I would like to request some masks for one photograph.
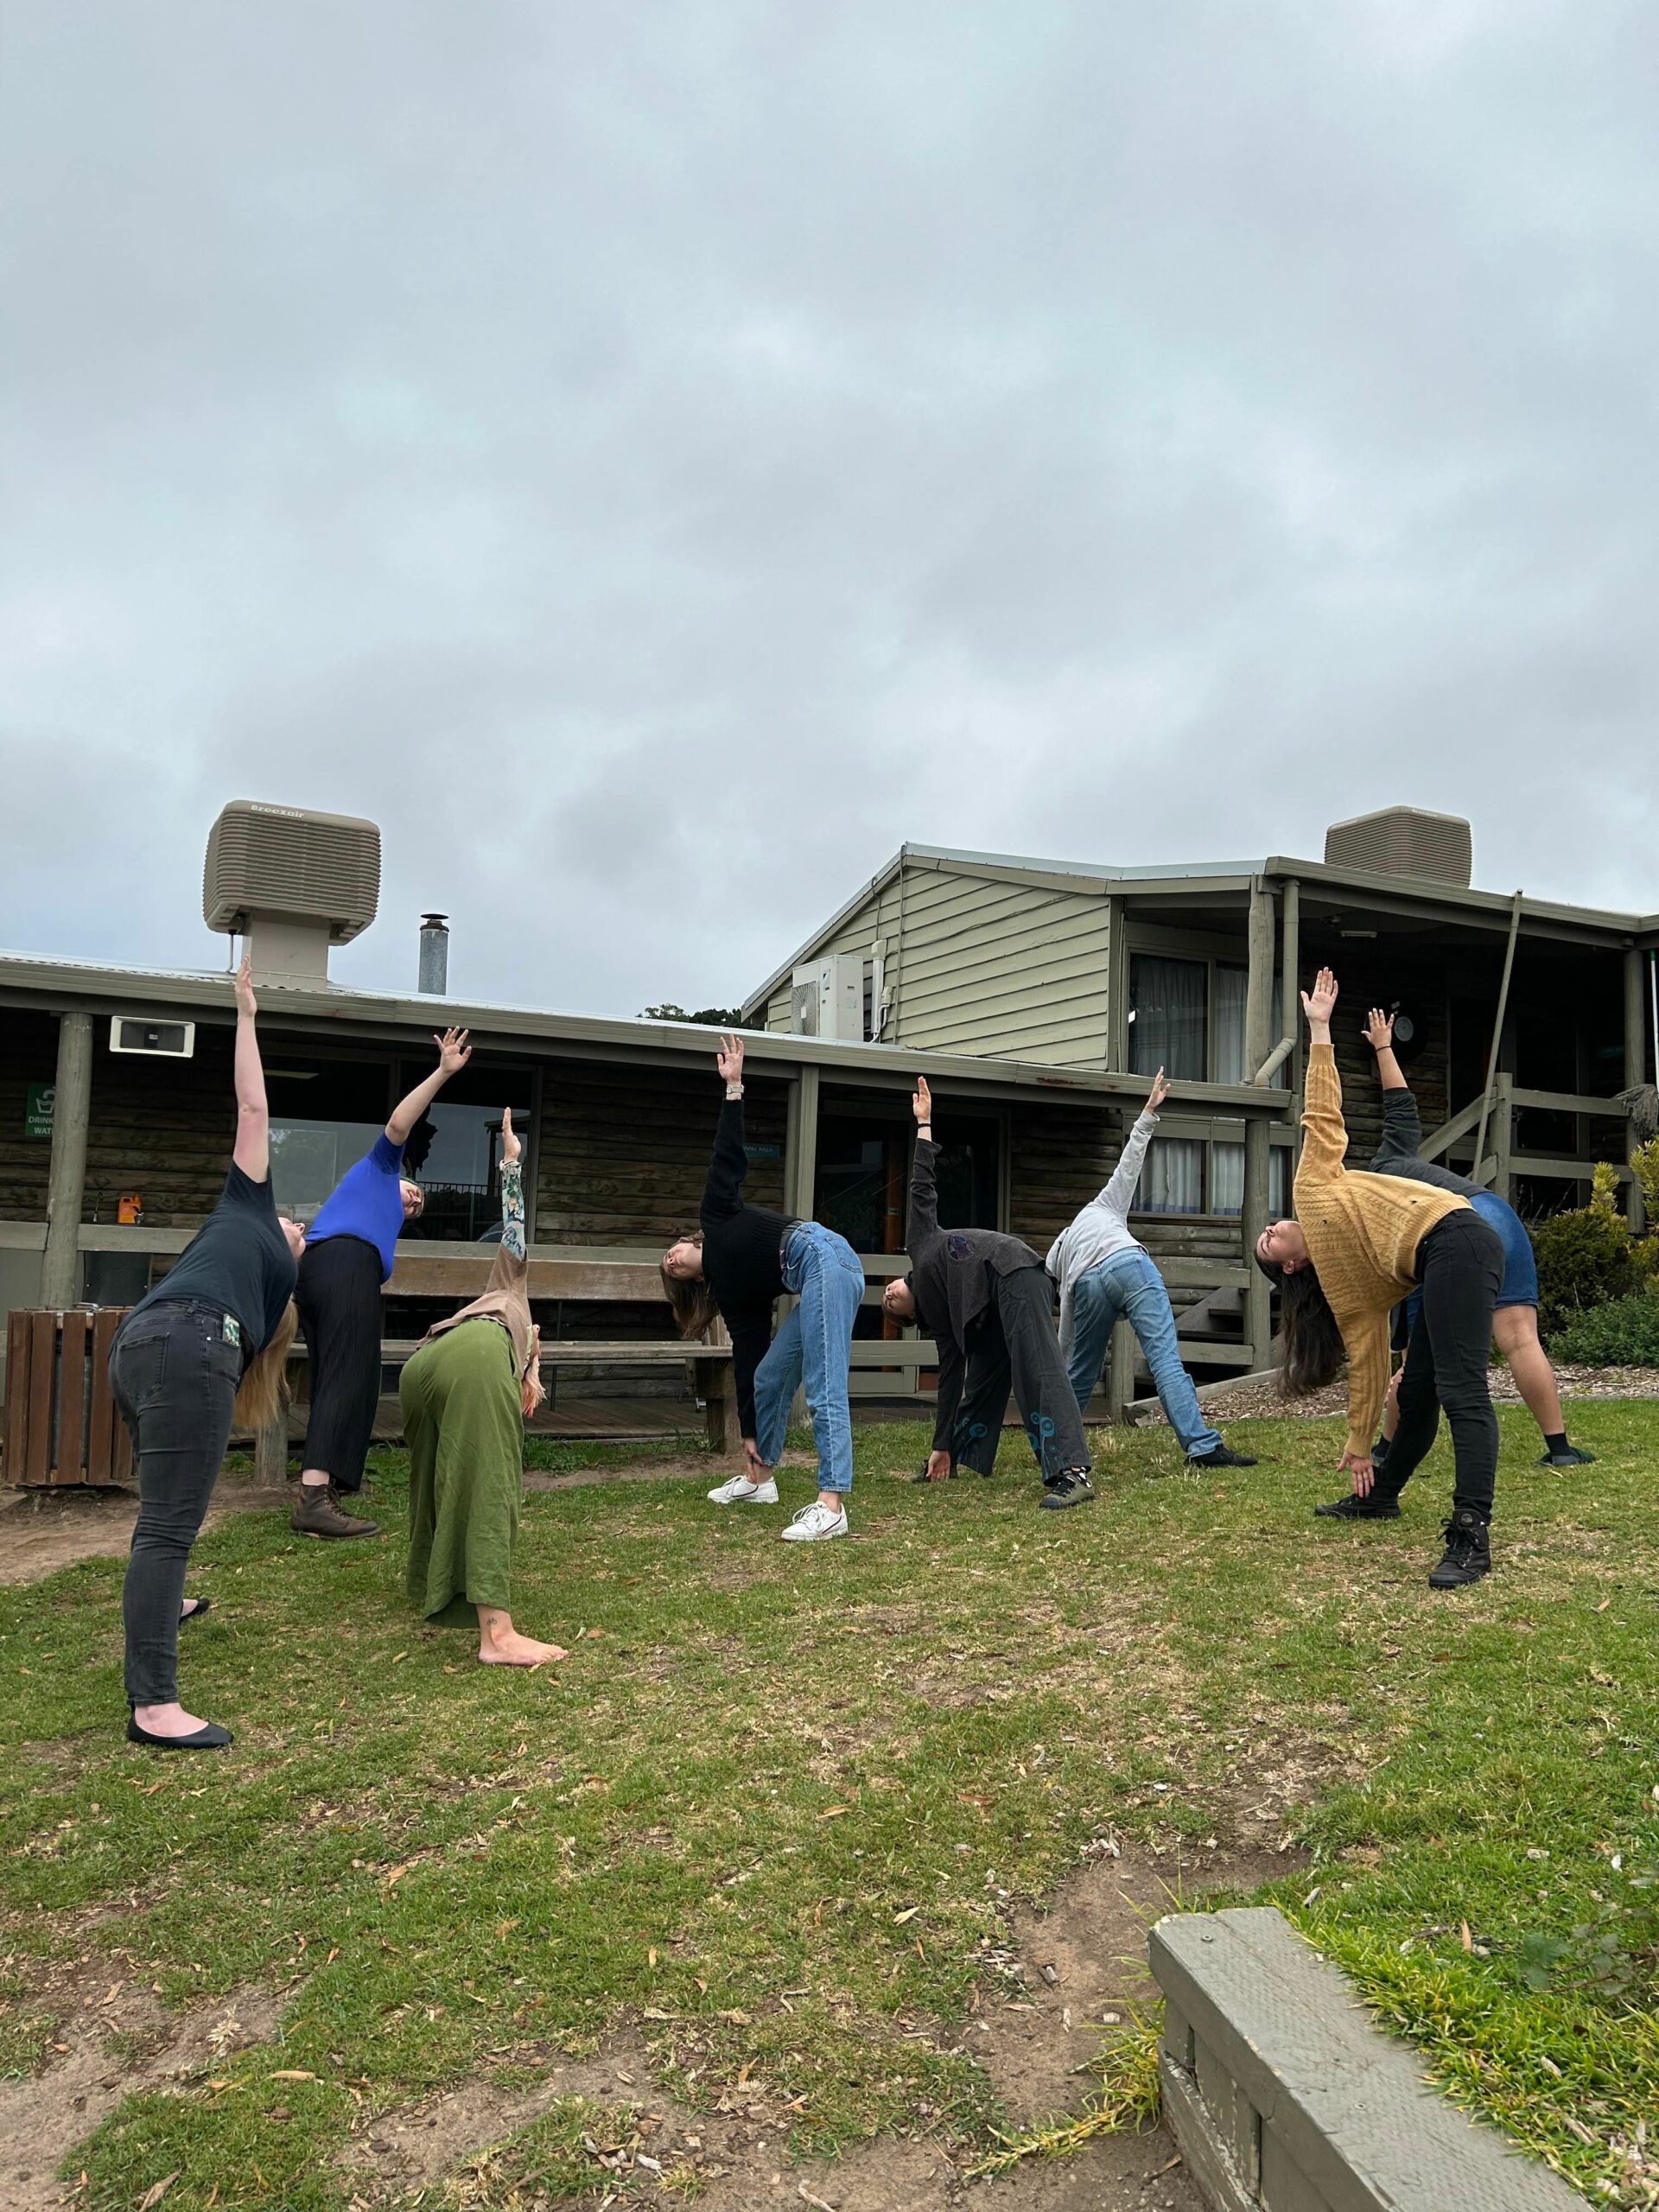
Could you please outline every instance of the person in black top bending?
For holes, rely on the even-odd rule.
[[[745,1460],[744,1471],[708,1493],[716,1503],[778,1502],[774,1471],[785,1446],[790,1405],[803,1382],[819,1458],[819,1493],[782,1531],[786,1541],[821,1541],[848,1534],[846,1499],[852,1485],[853,1462],[848,1380],[853,1321],[866,1289],[861,1267],[847,1240],[823,1225],[744,1203],[741,1190],[747,1173],[742,1102],[743,1044],[740,1037],[723,1036],[717,1065],[726,1089],[696,1232],[677,1239],[661,1261],[665,1290],[683,1335],[702,1336],[718,1312],[729,1332]],[[773,1338],[772,1326],[774,1301],[786,1292],[797,1300]]]
[[[124,1319],[111,1346],[110,1370],[113,1395],[132,1436],[141,1501],[123,1591],[129,1740],[170,1748],[220,1748],[232,1741],[230,1732],[185,1711],[177,1698],[176,1650],[180,1621],[207,1611],[207,1601],[182,1598],[187,1566],[234,1424],[262,1429],[283,1410],[285,1396],[285,1363],[297,1322],[292,1299],[305,1234],[298,1223],[277,1215],[270,1179],[268,1113],[249,960],[245,955],[236,979],[234,1068],[238,1121],[232,1164],[219,1203],[165,1277]]]
[[[1012,1236],[980,1229],[942,1230],[938,1223],[936,1174],[938,1148],[932,1139],[931,1092],[919,1077],[912,1103],[918,1126],[906,1248],[912,1264],[910,1274],[887,1284],[883,1306],[895,1319],[918,1320],[938,1342],[939,1376],[933,1446],[924,1475],[928,1481],[945,1478],[960,1464],[991,1474],[1011,1388],[1043,1476],[1042,1507],[1058,1510],[1095,1497],[1080,1414],[1053,1328],[1052,1286],[1043,1262],[1029,1246]]]

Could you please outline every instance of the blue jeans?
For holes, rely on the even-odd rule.
[[[1081,1410],[1098,1380],[1113,1329],[1120,1318],[1127,1317],[1143,1352],[1166,1415],[1187,1458],[1202,1456],[1222,1444],[1222,1437],[1203,1420],[1192,1381],[1180,1361],[1174,1319],[1166,1288],[1153,1260],[1139,1248],[1113,1255],[1083,1274],[1074,1290],[1074,1345],[1068,1374]]]
[[[782,1322],[755,1374],[756,1446],[766,1465],[775,1467],[784,1452],[790,1406],[803,1381],[819,1458],[820,1489],[848,1493],[854,1479],[848,1379],[854,1318],[864,1294],[865,1279],[858,1258],[844,1237],[818,1224],[808,1221],[791,1231],[784,1248],[784,1281],[798,1301]]]

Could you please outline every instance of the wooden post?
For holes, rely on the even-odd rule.
[[[1114,1423],[1124,1422],[1135,1395],[1134,1359],[1136,1341],[1127,1320],[1120,1320],[1113,1330],[1107,1360],[1108,1417]]]
[[[1644,957],[1640,950],[1628,949],[1624,956],[1624,1088],[1643,1085],[1646,1077],[1646,1022]],[[1641,1187],[1633,1174],[1627,1189],[1628,1217],[1632,1230],[1639,1233],[1644,1225],[1644,1210]],[[1628,1121],[1624,1128],[1623,1149],[1629,1152],[1630,1133]],[[1655,1081],[1659,1084],[1659,1066],[1656,1066]]]
[[[1294,1095],[1289,1120],[1299,1127],[1299,1109],[1295,1102],[1302,1096],[1304,1034],[1300,994],[1300,884],[1292,879],[1282,885],[1281,1035],[1294,1039],[1292,1054],[1283,1073],[1283,1080]]]
[[[273,1421],[257,1433],[255,1442],[255,1481],[262,1486],[274,1488],[282,1486],[287,1479],[289,1452],[289,1437],[286,1408],[280,1410]]]
[[[704,1402],[707,1432],[711,1449],[722,1457],[737,1452],[741,1444],[734,1372],[730,1357],[694,1362],[696,1387]],[[729,1345],[730,1338],[723,1322],[717,1315],[708,1331],[708,1342],[716,1345]]]
[[[1108,896],[1108,960],[1106,1024],[1104,1063],[1107,1072],[1123,1073],[1130,1070],[1129,979],[1130,971],[1127,924],[1127,902],[1119,895]]]
[[[60,1015],[47,1208],[48,1227],[41,1275],[41,1304],[45,1307],[63,1309],[79,1303],[82,1293],[79,1236],[82,1213],[89,1122],[92,1051],[92,1017],[85,1012],[66,1012]]]
[[[1259,879],[1252,881],[1249,895],[1243,1081],[1249,1082],[1268,1057],[1274,1041],[1272,1033],[1274,938],[1274,900],[1272,893]]]
[[[1511,1095],[1514,1077],[1505,1071],[1496,1075],[1493,1090],[1492,1155],[1495,1169],[1490,1187],[1507,1202],[1511,1199],[1511,1166],[1514,1109]],[[1478,1164],[1476,1173],[1481,1173]]]
[[[1255,1370],[1262,1370],[1271,1363],[1271,1286],[1255,1263],[1255,1244],[1268,1220],[1269,1189],[1270,1124],[1264,1116],[1253,1115],[1246,1121],[1244,1174],[1241,1215],[1241,1253],[1249,1276],[1244,1294],[1244,1333],[1251,1347]]]
[[[785,1211],[802,1219],[811,1218],[815,1201],[819,1071],[815,1066],[802,1067],[795,1088],[795,1109],[788,1132],[789,1143],[785,1163]]]

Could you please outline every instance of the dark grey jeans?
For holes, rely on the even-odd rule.
[[[1036,1266],[991,1276],[993,1300],[976,1326],[968,1350],[963,1401],[951,1435],[951,1457],[958,1465],[988,1475],[994,1465],[1010,1391],[1014,1396],[1046,1484],[1064,1470],[1091,1466],[1080,1414],[1053,1326],[1052,1284],[1045,1268]]]
[[[1453,1506],[1468,1508],[1491,1522],[1500,1434],[1488,1383],[1494,1307],[1506,1264],[1503,1246],[1497,1232],[1471,1207],[1446,1217],[1426,1235],[1419,1249],[1422,1303],[1412,1329],[1399,1395],[1397,1431],[1386,1459],[1378,1469],[1374,1495],[1395,1497],[1433,1446],[1443,1408],[1451,1433],[1454,1457]]]
[[[243,1370],[242,1351],[224,1338],[224,1314],[199,1303],[181,1301],[149,1307],[124,1322],[111,1349],[110,1371],[114,1396],[132,1437],[141,1501],[124,1587],[126,1692],[130,1706],[168,1704],[177,1700],[176,1656],[180,1616],[188,1556],[200,1528],[229,1440],[235,1397]]]

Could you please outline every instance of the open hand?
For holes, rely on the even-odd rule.
[[[235,998],[238,1014],[251,1019],[256,1016],[257,1009],[252,985],[251,955],[245,949],[234,981]]]
[[[1160,1067],[1152,1081],[1144,1111],[1156,1115],[1169,1095],[1170,1085],[1166,1078],[1164,1068]]]
[[[1339,1468],[1351,1475],[1352,1491],[1357,1497],[1364,1497],[1370,1494],[1374,1480],[1373,1462],[1369,1453],[1344,1452]]]
[[[930,1483],[948,1479],[950,1472],[951,1460],[948,1451],[935,1450],[930,1452],[925,1469],[925,1477]]]
[[[523,1143],[512,1126],[511,1109],[504,1109],[501,1126],[502,1160],[504,1166],[516,1162],[520,1159]]]
[[[1312,993],[1302,992],[1300,995],[1305,1014],[1311,1024],[1328,1024],[1338,995],[1338,986],[1333,973],[1328,967],[1322,967],[1317,976]]]
[[[1366,1040],[1377,1053],[1392,1047],[1394,1017],[1377,1007],[1371,1007],[1363,1033]]]
[[[446,1078],[451,1077],[467,1065],[470,1057],[469,1030],[452,1028],[447,1030],[442,1037],[434,1033],[434,1042],[438,1046],[441,1071]]]
[[[728,1085],[741,1084],[743,1078],[744,1044],[739,1035],[722,1033],[717,1063],[720,1075]]]
[[[931,1090],[925,1077],[918,1076],[912,1096],[912,1111],[918,1126],[931,1126]]]

